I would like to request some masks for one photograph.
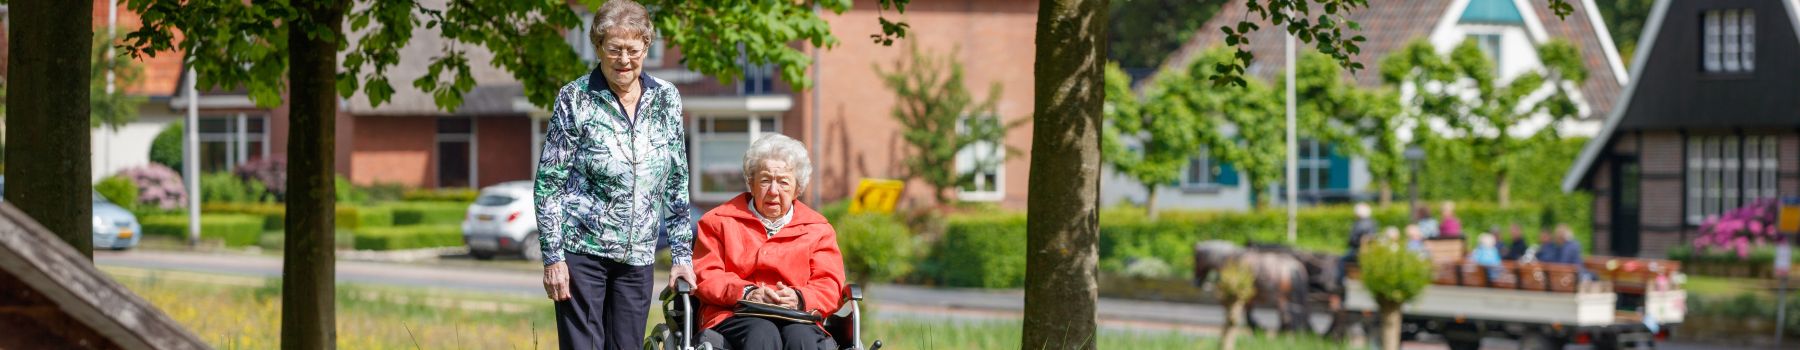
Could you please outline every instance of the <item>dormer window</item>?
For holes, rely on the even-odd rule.
[[[1743,9],[1731,9],[1727,10],[1708,10],[1703,15],[1703,38],[1702,58],[1703,70],[1708,73],[1746,73],[1755,71],[1755,16],[1753,10]]]

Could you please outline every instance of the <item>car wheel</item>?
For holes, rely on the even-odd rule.
[[[488,260],[492,259],[494,255],[494,251],[488,251],[472,249],[469,252],[470,255],[476,259],[481,260]]]
[[[538,242],[538,234],[534,232],[525,236],[525,238],[519,243],[522,245],[521,256],[524,260],[531,261],[541,261],[542,257],[541,246]]]

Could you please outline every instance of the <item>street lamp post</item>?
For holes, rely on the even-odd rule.
[[[1408,186],[1409,198],[1408,216],[1417,212],[1418,206],[1418,182],[1420,164],[1425,157],[1425,153],[1423,149],[1416,145],[1412,145],[1407,147],[1403,154],[1408,164],[1410,171],[1409,182]]]

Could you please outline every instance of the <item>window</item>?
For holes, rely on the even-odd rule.
[[[1710,10],[1704,13],[1702,23],[1703,54],[1702,65],[1705,72],[1714,73],[1745,73],[1754,71],[1755,64],[1755,11],[1742,9]]]
[[[1775,197],[1777,193],[1777,139],[1772,136],[1691,136],[1687,145],[1687,222],[1692,225],[1699,225],[1708,217],[1741,207],[1753,201]]]
[[[741,81],[738,82],[739,95],[762,95],[774,93],[774,83],[776,72],[772,64],[750,64],[746,63],[741,66],[745,67]]]
[[[971,201],[998,201],[1004,199],[1004,169],[1005,155],[1003,149],[995,143],[983,141],[973,143],[958,151],[955,158],[955,171],[959,174],[973,174],[974,181],[958,189],[959,199]],[[958,132],[966,134],[970,128],[969,123],[973,121],[985,120],[998,123],[997,118],[974,118],[964,117],[958,121]]]
[[[578,28],[565,32],[565,39],[582,61],[591,67],[599,62],[597,52],[589,35],[592,25],[593,13],[584,10],[576,12],[581,22]],[[653,42],[647,47],[643,63],[644,67],[660,67],[663,59],[664,50],[659,42]]]
[[[264,157],[269,153],[265,117],[239,114],[230,116],[203,116],[198,120],[200,168],[202,172],[209,172],[231,171],[239,164],[247,161]]]
[[[691,176],[697,189],[696,199],[704,201],[724,201],[735,195],[748,191],[742,170],[744,155],[753,141],[764,133],[779,133],[779,120],[773,116],[745,116],[704,116],[696,118],[691,135],[694,142],[692,152]]]
[[[472,118],[444,117],[437,120],[437,166],[439,187],[472,187],[475,182],[474,130]]]
[[[1297,186],[1302,193],[1327,189],[1331,188],[1332,170],[1330,156],[1330,147],[1315,140],[1300,140],[1297,151],[1298,157],[1296,165],[1298,174],[1298,181]]]
[[[1213,187],[1218,185],[1216,177],[1213,171],[1214,161],[1211,156],[1210,151],[1207,147],[1203,147],[1199,156],[1189,158],[1187,165],[1183,169],[1181,177],[1180,187],[1192,189]]]
[[[1495,70],[1498,71],[1501,64],[1502,55],[1501,34],[1493,33],[1487,33],[1485,34],[1472,34],[1468,35],[1468,40],[1474,40],[1483,53],[1487,55]]]

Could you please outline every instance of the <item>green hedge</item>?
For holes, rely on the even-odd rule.
[[[384,205],[391,210],[392,225],[397,226],[420,225],[436,225],[457,224],[462,222],[467,214],[468,207],[471,202],[401,202]]]
[[[201,216],[201,239],[206,240],[223,240],[227,246],[237,247],[257,244],[264,227],[264,218],[256,215],[232,214],[208,214]],[[188,217],[183,215],[161,215],[144,217],[141,221],[144,234],[185,239],[188,234]]]
[[[367,228],[354,232],[353,248],[358,250],[392,250],[459,246],[463,244],[460,225],[444,225],[404,226],[373,228]]]
[[[479,193],[477,190],[469,188],[444,188],[442,189],[423,189],[407,191],[402,195],[402,200],[410,202],[472,202],[478,197]]]
[[[949,219],[944,236],[937,241],[920,267],[921,277],[945,286],[996,288],[1015,288],[1023,286],[1025,274],[1026,226],[1025,216],[1020,214],[1007,214],[977,217],[969,216],[957,216]]]
[[[212,213],[245,214],[256,215],[265,217],[263,229],[270,231],[281,231],[285,229],[286,206],[280,203],[207,203],[202,206],[203,212]],[[335,221],[339,229],[355,229],[367,227],[382,227],[393,226],[392,210],[385,207],[365,207],[341,205],[335,208]]]
[[[1163,277],[1178,278],[1192,274],[1192,245],[1200,241],[1217,239],[1241,243],[1252,242],[1285,243],[1286,211],[1270,210],[1258,212],[1176,211],[1162,213],[1157,221],[1147,220],[1140,212],[1113,209],[1101,212],[1099,247],[1100,268],[1110,272],[1123,272],[1131,261],[1154,260],[1169,267]],[[1024,273],[1025,222],[1024,215],[1014,213],[982,216],[957,216],[948,220],[945,234],[933,244],[918,267],[917,277],[942,285],[968,287],[1009,288],[1022,286]],[[1297,246],[1303,249],[1339,253],[1343,252],[1354,216],[1348,206],[1303,208],[1298,214]],[[1530,240],[1544,223],[1545,209],[1533,204],[1518,203],[1505,208],[1483,203],[1459,203],[1457,213],[1470,237],[1495,225],[1506,226],[1517,222]],[[1407,224],[1404,204],[1376,211],[1375,218],[1383,227]],[[1579,238],[1585,241],[1585,234],[1578,232]]]
[[[861,283],[874,282],[887,282],[910,273],[916,260],[915,237],[902,221],[891,215],[873,214],[850,215],[846,214],[831,221],[836,230],[838,243],[842,251],[844,265],[853,280]]]

